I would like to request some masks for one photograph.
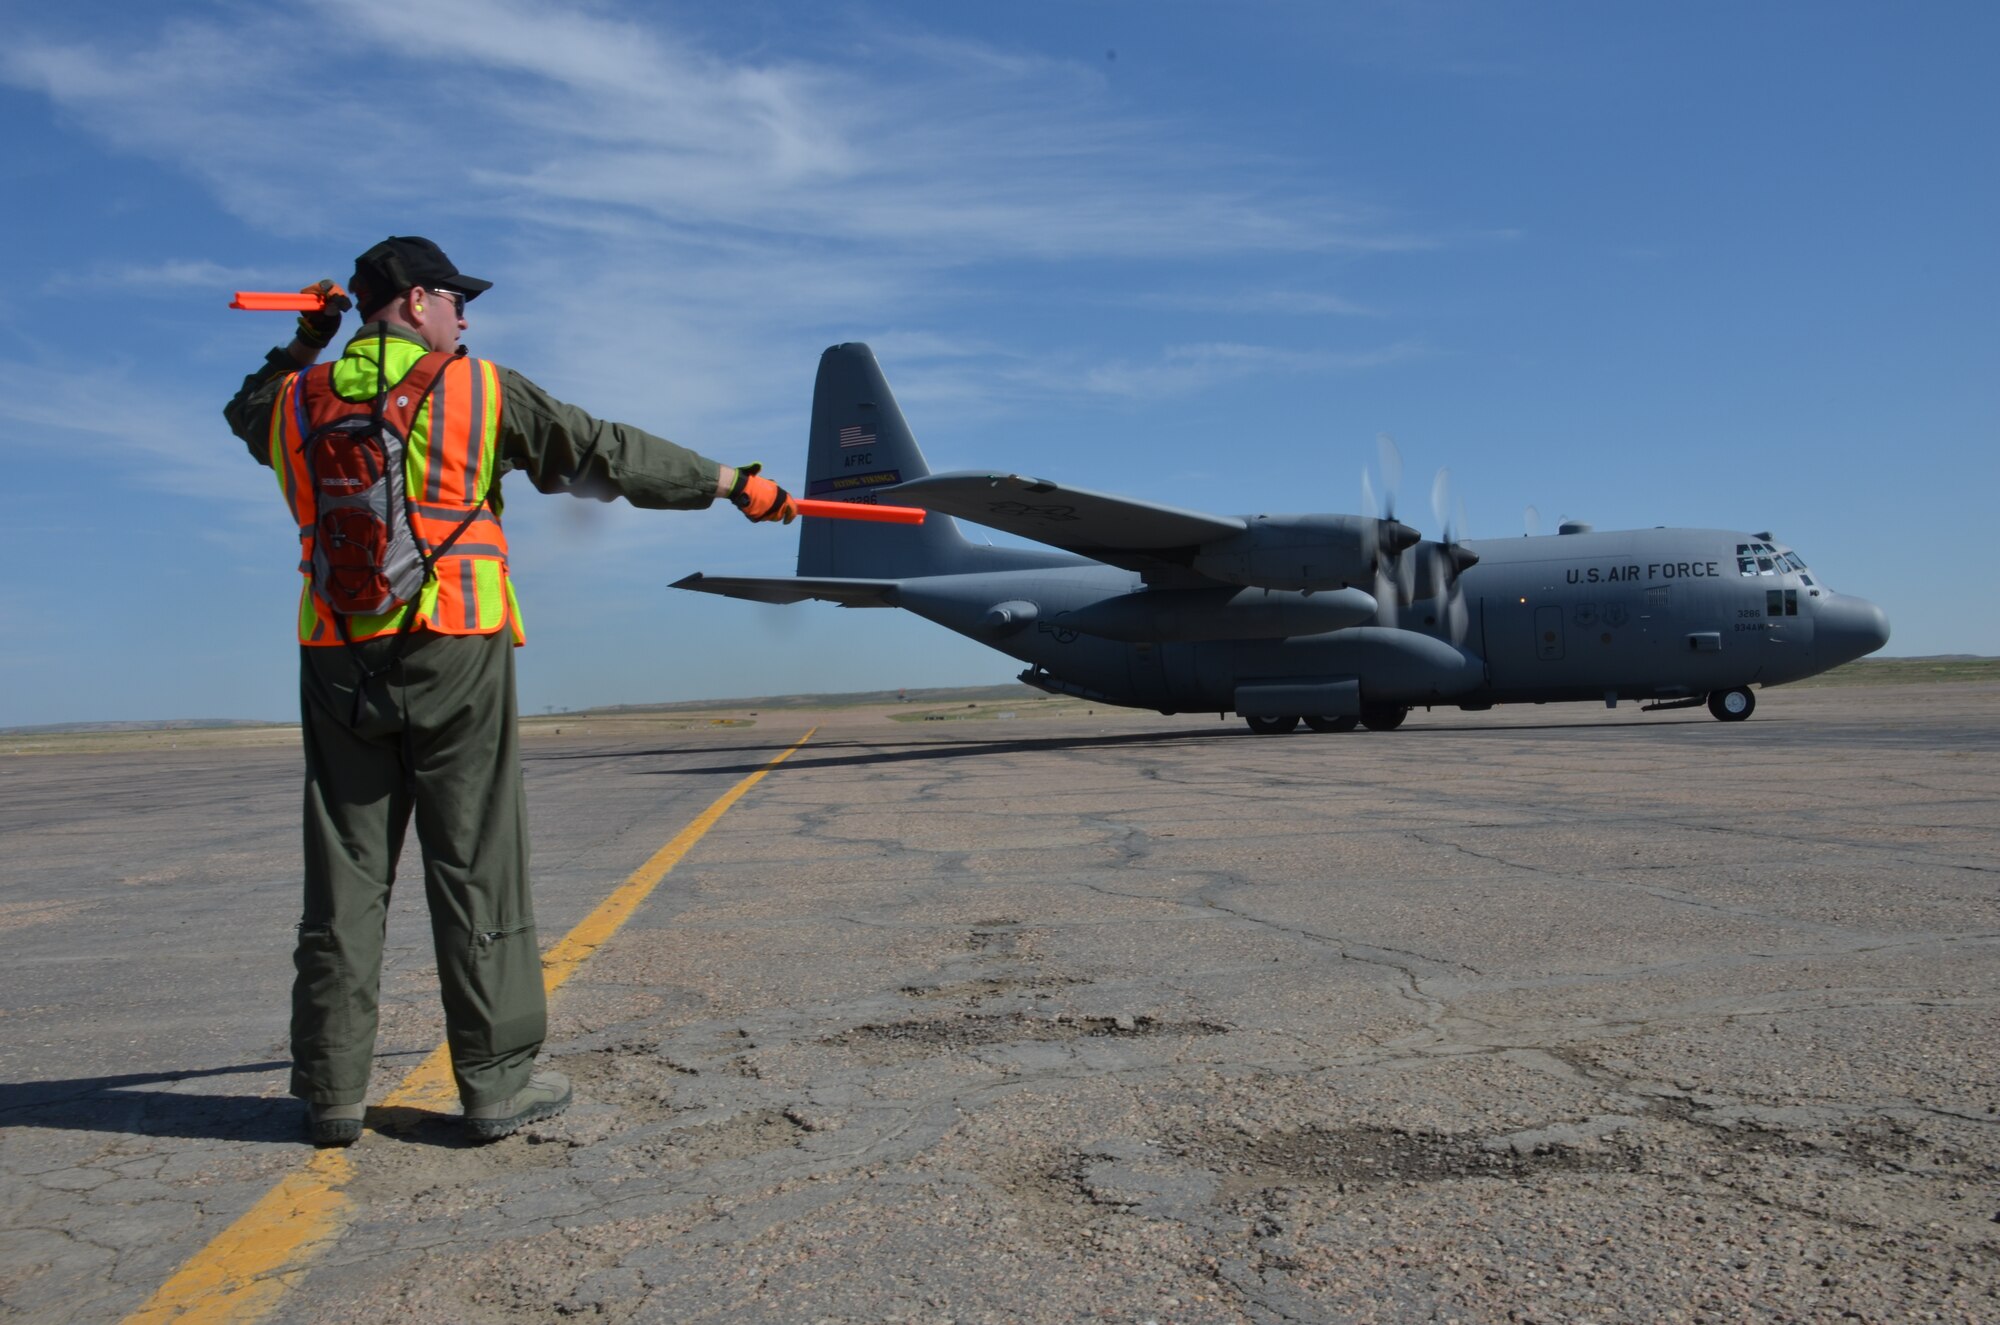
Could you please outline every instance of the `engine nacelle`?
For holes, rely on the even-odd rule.
[[[1244,532],[1200,546],[1191,563],[1193,570],[1223,582],[1251,587],[1290,590],[1328,590],[1373,584],[1379,557],[1390,557],[1421,540],[1417,531],[1396,521],[1345,515],[1260,515],[1249,518],[1249,527]]]
[[[1332,589],[1312,593],[1246,588],[1216,588],[1189,590],[1149,590],[1103,599],[1061,615],[1059,624],[1102,638],[1127,642],[1192,642],[1231,639],[1276,639],[1322,634],[1370,620],[1378,610],[1375,598],[1360,589]]]

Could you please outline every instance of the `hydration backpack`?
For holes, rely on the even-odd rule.
[[[348,412],[319,422],[303,440],[303,456],[316,510],[311,569],[315,590],[336,615],[345,635],[345,616],[385,614],[416,599],[436,561],[450,549],[485,504],[476,505],[442,545],[428,551],[415,531],[405,487],[406,440],[413,421],[452,359],[447,353],[427,353],[393,386],[384,384],[371,403],[354,402]]]

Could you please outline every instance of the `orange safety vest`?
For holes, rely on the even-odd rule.
[[[508,571],[506,538],[496,511],[484,508],[490,487],[498,481],[496,457],[503,396],[497,371],[489,361],[462,356],[449,359],[405,438],[405,492],[412,528],[422,553],[429,558],[470,515],[470,524],[435,563],[417,598],[415,628],[449,635],[487,635],[511,625],[517,645],[525,639]],[[300,534],[302,585],[298,635],[304,645],[331,646],[343,643],[335,613],[313,586],[312,571],[317,515],[316,494],[306,469],[305,441],[316,428],[374,399],[378,386],[376,355],[386,349],[386,380],[394,387],[429,353],[420,345],[393,335],[385,342],[358,336],[339,360],[291,373],[281,389],[271,423],[273,467]],[[355,642],[398,632],[412,607],[408,603],[383,614],[348,616],[347,637]]]

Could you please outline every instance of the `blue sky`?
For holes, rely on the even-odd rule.
[[[1429,530],[1429,475],[1448,466],[1476,537],[1520,534],[1526,508],[1611,528],[1662,524],[1774,530],[1836,588],[1882,602],[1895,624],[1890,654],[2000,653],[2000,612],[1987,570],[2000,426],[2000,191],[1991,72],[2000,53],[2000,7],[1964,4],[1192,3],[521,4],[510,0],[85,3],[0,6],[0,174],[9,202],[0,262],[0,557],[0,724],[295,714],[294,547],[274,484],[223,427],[218,410],[288,320],[225,310],[228,291],[346,277],[354,254],[388,233],[429,235],[496,288],[474,305],[467,343],[576,404],[797,482],[817,353],[838,340],[872,343],[934,468],[999,467],[1215,512],[1354,510],[1381,433],[1395,437],[1407,469],[1401,511]],[[900,613],[758,606],[666,590],[683,573],[789,574],[796,536],[716,511],[659,514],[536,495],[518,476],[507,516],[531,643],[520,656],[523,708],[1006,681],[1011,661]]]

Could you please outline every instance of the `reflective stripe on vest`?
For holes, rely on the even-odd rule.
[[[472,516],[463,534],[437,562],[418,597],[416,628],[444,634],[485,635],[511,624],[517,644],[524,641],[517,603],[507,571],[507,541],[499,518],[482,504],[495,475],[502,394],[496,368],[484,360],[459,356],[448,363],[405,440],[405,478],[412,528],[426,556]],[[299,527],[303,584],[298,629],[302,645],[336,645],[342,642],[334,614],[313,588],[311,573],[316,526],[315,495],[306,475],[303,443],[316,422],[335,415],[342,403],[365,405],[377,393],[377,338],[359,335],[333,365],[293,373],[285,383],[272,419],[272,449],[279,485]],[[386,342],[386,378],[399,383],[427,352],[423,346],[392,334]],[[397,632],[409,606],[383,615],[347,617],[350,638],[359,641]]]

